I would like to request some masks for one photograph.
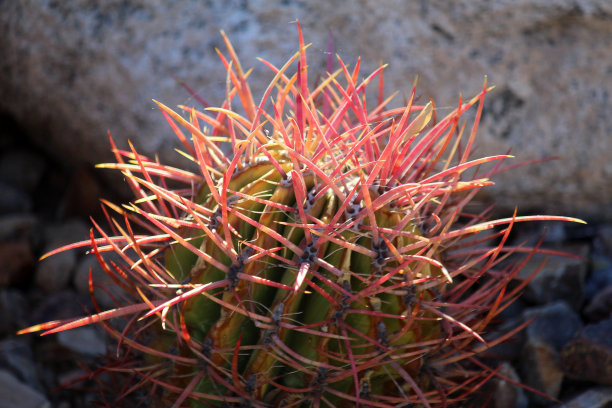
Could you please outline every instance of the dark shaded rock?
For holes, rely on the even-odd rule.
[[[520,369],[521,377],[525,384],[554,398],[558,397],[560,392],[564,374],[560,366],[560,359],[559,354],[551,344],[538,337],[528,339],[523,349],[520,361]],[[535,393],[529,393],[529,398],[532,403],[545,406],[552,405],[553,401]]]
[[[31,150],[19,149],[10,149],[0,156],[0,181],[4,182],[28,193],[32,193],[38,185],[42,178],[46,165],[43,157]]]
[[[598,323],[585,326],[576,337],[566,345],[562,351],[562,368],[564,372],[568,377],[583,381],[589,381],[601,384],[612,385],[612,319],[608,319]]]
[[[592,257],[592,270],[586,282],[585,290],[586,298],[589,299],[593,298],[599,291],[608,286],[612,286],[612,257],[605,257],[600,255]]]
[[[65,251],[57,254],[40,261],[37,267],[36,272],[35,281],[37,286],[47,292],[57,292],[67,287],[72,275],[77,260],[74,251]],[[46,248],[46,252],[57,248],[59,245],[53,245]]]
[[[596,249],[601,253],[612,257],[612,224],[608,223],[599,226],[595,240],[594,244]]]
[[[34,216],[29,214],[12,214],[0,217],[0,241],[10,240],[14,241],[25,240],[23,241],[34,242],[35,240],[35,235],[39,227],[38,219]]]
[[[24,295],[19,291],[15,289],[10,289],[2,288],[0,291],[0,335],[13,335],[18,330],[25,327],[27,323],[28,303]]]
[[[506,341],[491,347],[484,351],[481,356],[483,358],[495,360],[512,361],[518,360],[525,342],[525,329],[517,333]],[[490,342],[508,333],[517,327],[522,323],[522,317],[518,317],[506,321],[498,326],[489,333],[485,334],[485,341]]]
[[[77,262],[77,256],[80,250],[71,250],[69,251],[64,251],[46,258],[39,262],[36,271],[35,281],[38,287],[48,292],[56,292],[66,287],[71,280],[73,272]],[[50,227],[45,231],[45,235],[47,242],[44,252],[54,250],[64,245],[88,239],[88,228],[81,220],[72,220],[61,225]],[[86,252],[82,248],[81,253]]]
[[[523,348],[520,359],[521,375],[526,384],[549,395],[554,398],[558,398],[564,376],[563,372],[560,366],[560,352],[563,347],[582,327],[582,323],[579,317],[565,301],[558,301],[548,305],[530,308],[524,311],[523,316],[524,321],[536,318],[525,330],[526,343]],[[528,397],[535,403],[542,405],[551,405],[552,401],[531,392]]]
[[[559,406],[558,408],[608,408],[612,407],[612,387],[601,387],[588,390],[582,393],[568,402]]]
[[[0,408],[51,408],[51,405],[44,396],[35,390],[19,381],[8,371],[0,369]]]
[[[58,246],[72,243],[89,239],[89,225],[80,219],[74,218],[59,223],[46,226],[44,230],[44,238],[48,245],[49,246],[57,245]],[[85,249],[81,249],[80,252],[85,254]]]
[[[29,320],[28,324],[36,324],[49,321],[65,319],[83,316],[88,310],[92,310],[92,306],[89,298],[78,294],[72,290],[64,290],[60,292],[49,294],[43,294],[40,301],[28,316]]]
[[[4,182],[0,181],[0,215],[12,213],[28,213],[33,207],[33,203],[29,196],[22,190]]]
[[[595,295],[584,309],[583,312],[584,316],[590,321],[595,322],[612,317],[612,285],[609,285],[600,291]]]
[[[120,287],[116,285],[110,277],[105,273],[94,255],[87,255],[80,260],[76,268],[73,283],[78,292],[84,295],[90,296],[89,287],[89,270],[91,269],[94,286],[94,294],[98,303],[103,307],[110,308],[116,307],[117,303],[123,291]],[[120,257],[114,253],[107,253],[103,255],[107,262],[112,261],[116,263],[120,263]]]
[[[491,408],[528,408],[528,401],[525,391],[520,386],[516,385],[522,383],[511,363],[505,362],[499,367],[498,375],[489,381],[478,391],[476,396],[470,402],[469,406],[480,407],[485,406]]]
[[[96,175],[100,175],[100,172],[93,173],[88,167],[77,167],[71,176],[62,202],[64,214],[68,217],[79,217],[88,218],[91,216],[96,216],[101,215],[100,198],[104,196],[102,186]]]
[[[15,242],[9,241],[7,242],[0,242],[0,263],[2,270],[0,274],[0,287],[4,287],[18,284],[29,278],[29,270],[35,265],[35,259],[32,253],[29,242],[23,241],[17,241]]]
[[[580,310],[584,299],[585,285],[587,270],[587,259],[589,255],[589,245],[583,245],[574,245],[561,248],[563,251],[583,257],[585,260],[557,256],[551,257],[534,279],[527,286],[524,296],[525,300],[536,304],[543,305],[558,300],[564,300],[576,311]],[[538,267],[545,258],[539,255],[533,257],[521,272],[521,276],[526,277]]]
[[[502,364],[502,366],[499,371],[499,374],[508,379],[500,378],[496,378],[494,392],[495,398],[492,407],[495,408],[527,408],[528,402],[525,392],[521,387],[514,383],[520,383],[520,379],[512,366],[507,362]]]
[[[538,338],[546,342],[555,350],[560,352],[567,342],[574,337],[577,332],[581,329],[583,325],[577,313],[564,301],[559,301],[540,307],[529,308],[522,314],[525,321],[535,318],[535,320],[526,328],[525,333],[528,339]]]
[[[103,356],[106,352],[106,337],[101,331],[99,327],[89,326],[91,327],[82,327],[58,333],[57,338],[59,344],[78,354],[90,356]]]
[[[39,391],[42,392],[43,388],[39,380],[33,358],[33,354],[29,344],[25,340],[25,338],[9,339],[0,342],[0,368],[8,370],[22,382]]]

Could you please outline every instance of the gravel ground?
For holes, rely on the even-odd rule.
[[[105,334],[98,327],[88,327],[42,338],[34,335],[16,336],[16,330],[44,321],[81,315],[84,310],[92,310],[87,290],[87,275],[90,267],[95,267],[95,259],[77,251],[66,252],[38,263],[38,258],[47,251],[66,243],[82,240],[88,236],[90,214],[101,219],[97,197],[118,200],[91,169],[67,166],[27,144],[27,139],[9,118],[0,118],[0,407],[52,407],[71,408],[92,406],[98,394],[91,392],[92,380],[66,388],[60,387],[88,374],[85,367],[94,367],[103,362],[112,348]],[[513,241],[533,240],[546,231],[546,246],[564,250],[582,256],[583,260],[553,257],[515,305],[507,311],[499,331],[533,317],[539,318],[514,341],[489,350],[485,356],[488,362],[506,376],[557,397],[559,402],[548,400],[514,386],[509,381],[495,380],[483,387],[478,403],[497,408],[540,407],[601,408],[612,405],[612,225],[594,222],[586,226],[552,224],[521,230],[514,234]],[[525,266],[525,274],[537,267],[539,259]],[[102,303],[112,304],[109,298],[101,298]]]

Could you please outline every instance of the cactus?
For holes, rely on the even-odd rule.
[[[299,29],[299,50],[280,69],[263,60],[275,75],[259,102],[255,102],[239,60],[224,33],[229,59],[219,53],[227,72],[227,96],[221,107],[200,111],[182,106],[187,118],[156,101],[159,108],[186,149],[183,154],[195,164],[194,172],[167,166],[137,153],[135,149],[119,150],[110,138],[117,163],[99,166],[121,170],[135,193],[135,202],[119,207],[104,201],[108,216],[113,236],[94,222],[90,240],[57,250],[88,246],[108,275],[124,290],[116,308],[77,319],[41,324],[22,331],[52,333],[98,322],[118,341],[122,356],[139,355],[135,361],[106,368],[108,372],[127,372],[137,379],[133,387],[122,390],[123,395],[148,386],[152,406],[355,407],[450,406],[463,400],[496,372],[476,360],[478,352],[507,339],[514,332],[487,342],[481,337],[488,324],[518,296],[526,281],[509,288],[522,264],[501,263],[512,253],[524,251],[530,256],[541,248],[506,248],[507,238],[515,222],[538,220],[580,221],[565,217],[533,216],[488,220],[485,213],[469,214],[464,208],[510,155],[471,158],[485,96],[490,91],[485,82],[480,93],[439,119],[434,103],[416,104],[416,82],[403,108],[389,108],[391,98],[384,98],[384,66],[360,80],[359,61],[351,69],[338,57],[339,69],[322,78],[314,88],[309,87],[305,42]],[[460,118],[470,110],[474,121],[468,131]],[[105,252],[120,254],[122,265],[104,259]],[[123,318],[121,325],[109,323],[112,318]],[[378,88],[378,95],[367,94],[370,87]],[[489,230],[495,231],[480,239],[478,233]]]

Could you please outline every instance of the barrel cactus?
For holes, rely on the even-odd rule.
[[[487,220],[486,213],[470,214],[464,209],[509,155],[471,158],[485,95],[491,90],[484,85],[481,92],[440,117],[433,103],[417,104],[414,87],[404,107],[390,108],[391,99],[383,97],[384,65],[362,80],[359,59],[351,69],[338,58],[339,69],[310,84],[303,37],[299,29],[299,49],[280,69],[263,60],[275,75],[258,104],[254,99],[239,61],[224,33],[229,58],[219,53],[227,72],[227,96],[220,108],[195,109],[181,106],[185,116],[155,102],[186,149],[181,153],[194,163],[194,172],[171,167],[137,153],[135,149],[121,150],[110,139],[117,162],[101,166],[122,171],[136,198],[123,208],[104,201],[113,235],[94,222],[90,239],[59,250],[86,246],[123,291],[115,308],[78,319],[41,324],[22,331],[52,333],[98,322],[119,342],[118,356],[131,356],[105,370],[130,374],[136,383],[122,391],[122,397],[146,387],[151,395],[147,406],[355,407],[450,406],[463,400],[496,372],[477,361],[477,353],[508,338],[512,333],[486,342],[482,336],[488,324],[517,297],[525,282],[508,287],[522,266],[502,262],[510,253],[522,251],[532,254],[540,249],[509,248],[504,245],[514,222],[533,220],[572,220],[564,217],[536,216]],[[118,253],[122,263],[105,260],[106,252]],[[467,130],[462,118],[468,110],[473,123]]]

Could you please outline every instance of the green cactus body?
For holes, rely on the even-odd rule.
[[[235,52],[225,37],[230,59],[220,56],[228,72],[227,95],[222,107],[201,112],[185,107],[189,120],[162,104],[158,104],[199,171],[191,172],[166,166],[135,152],[119,150],[110,139],[118,162],[102,166],[123,171],[137,199],[124,209],[107,203],[123,220],[109,219],[117,236],[109,236],[95,223],[89,240],[62,249],[89,246],[106,272],[126,293],[115,308],[84,318],[38,325],[21,331],[52,333],[99,321],[126,351],[106,371],[139,379],[136,385],[120,390],[122,396],[150,384],[150,406],[171,407],[391,407],[402,406],[445,407],[460,403],[495,371],[476,361],[475,355],[509,336],[485,343],[481,336],[490,321],[513,301],[524,284],[508,289],[521,264],[499,269],[500,260],[519,249],[503,247],[514,222],[534,220],[579,220],[549,216],[516,217],[488,222],[484,214],[470,214],[464,209],[480,188],[487,186],[497,169],[481,170],[489,164],[506,159],[507,155],[470,159],[477,126],[487,88],[440,119],[432,103],[416,105],[414,87],[405,107],[391,109],[382,95],[384,66],[359,82],[359,60],[351,71],[338,58],[341,68],[325,77],[313,90],[308,87],[306,49],[300,32],[300,50],[280,69],[266,62],[276,76],[256,105]],[[468,137],[459,118],[470,109],[477,110]],[[499,226],[492,246],[472,236]],[[366,89],[378,78],[379,95],[373,105]],[[114,251],[122,257],[123,265],[105,261],[104,251]],[[105,321],[130,316],[121,331]],[[129,359],[143,353],[140,367]],[[289,76],[292,64],[297,61],[297,72]],[[189,141],[181,127],[192,135]]]
[[[384,359],[394,359],[416,375],[418,364],[400,356],[411,351],[404,346],[439,336],[439,321],[433,318],[414,327],[411,319],[412,307],[407,288],[399,287],[388,293],[384,288],[408,282],[411,264],[399,265],[381,238],[376,245],[367,228],[371,220],[357,217],[362,209],[360,202],[341,208],[340,198],[308,169],[293,173],[293,165],[284,154],[273,154],[284,175],[264,157],[247,164],[230,178],[228,188],[235,193],[226,199],[231,208],[226,222],[235,232],[231,246],[238,255],[235,265],[218,244],[224,234],[219,203],[210,192],[202,197],[202,203],[213,215],[207,219],[209,230],[220,238],[218,242],[205,236],[194,239],[202,251],[212,255],[234,271],[281,283],[292,290],[237,279],[210,296],[192,297],[180,306],[190,333],[199,341],[208,344],[210,361],[215,366],[231,371],[232,354],[237,353],[240,378],[251,379],[249,392],[259,401],[275,404],[297,394],[310,401],[318,397],[342,406],[340,396],[324,392],[327,386],[345,395],[358,395],[365,387],[370,396],[384,395],[400,377],[385,366]],[[227,274],[178,245],[166,254],[166,266],[180,281],[188,279],[191,284],[205,284],[227,279]],[[406,211],[390,202],[374,212],[377,227],[392,230],[400,224]],[[211,394],[228,388],[205,377],[195,390],[206,394]],[[391,270],[398,270],[391,278],[379,284],[370,297],[358,295]],[[247,263],[243,261],[259,249],[274,250],[278,256],[266,255]],[[389,240],[397,248],[413,240],[397,234]],[[294,285],[302,268],[308,268],[307,279],[296,291]],[[265,231],[274,231],[292,243],[294,247],[287,247]],[[303,188],[301,204],[296,197],[294,181],[291,176],[301,178],[298,184]],[[214,301],[213,297],[240,308],[242,313],[227,309]],[[413,222],[403,222],[403,231],[420,234]],[[249,312],[269,318],[267,323],[250,319]],[[418,274],[431,277],[431,268],[427,265]],[[300,213],[304,214],[310,227],[301,226]],[[351,367],[360,369],[353,376],[347,376]],[[279,347],[278,342],[294,352],[294,356]],[[325,236],[332,236],[341,243],[324,240]],[[342,243],[351,243],[357,250],[346,248]],[[195,228],[190,234],[194,237],[202,232]],[[278,383],[293,392],[282,392]],[[244,221],[247,216],[258,228]],[[378,358],[368,369],[366,363]],[[356,184],[356,180],[346,180],[347,184]],[[370,384],[362,385],[366,376]],[[368,254],[374,248],[375,258]],[[241,349],[234,350],[239,340]]]

